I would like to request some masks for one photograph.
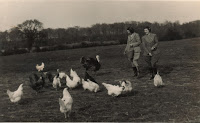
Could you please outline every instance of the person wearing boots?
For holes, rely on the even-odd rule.
[[[145,60],[147,63],[151,74],[151,78],[149,79],[153,79],[155,75],[157,72],[157,68],[156,64],[158,63],[160,55],[159,56],[160,52],[158,48],[158,39],[156,34],[151,33],[151,28],[149,27],[145,27],[144,30],[145,35],[142,38],[142,43],[144,51]]]
[[[138,60],[140,56],[141,49],[140,48],[141,41],[138,33],[136,33],[132,27],[131,27],[127,28],[128,37],[127,42],[127,43],[124,53],[127,57],[130,62],[131,62],[134,73],[134,75],[132,76],[136,77],[134,76],[139,76],[139,69]]]

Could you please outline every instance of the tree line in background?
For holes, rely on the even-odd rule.
[[[53,46],[58,45],[74,44],[83,42],[87,42],[91,43],[98,42],[114,41],[118,42],[122,44],[126,43],[127,39],[127,34],[126,30],[129,26],[133,27],[140,36],[144,36],[143,28],[146,26],[151,26],[152,32],[157,34],[159,41],[163,41],[176,40],[188,38],[200,37],[200,20],[180,24],[179,21],[174,22],[166,21],[162,23],[154,22],[155,23],[145,22],[139,22],[133,21],[108,24],[105,23],[92,25],[91,27],[81,27],[77,26],[68,28],[61,28],[53,29],[49,28],[45,29],[43,27],[43,23],[37,20],[26,20],[21,24],[17,25],[17,26],[3,32],[0,32],[0,43],[1,49],[8,49],[27,48],[29,51],[33,47]]]

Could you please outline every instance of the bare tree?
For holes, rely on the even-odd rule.
[[[27,20],[23,22],[24,23],[18,25],[19,30],[22,32],[25,37],[27,41],[29,51],[30,51],[36,39],[39,38],[39,35],[41,31],[43,28],[43,24],[37,20],[35,19],[33,20]]]

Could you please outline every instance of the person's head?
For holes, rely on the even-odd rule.
[[[134,27],[128,27],[127,29],[127,33],[130,34],[134,33],[135,32],[133,28]]]
[[[151,32],[151,28],[147,26],[144,28],[144,30],[145,34],[149,34]]]

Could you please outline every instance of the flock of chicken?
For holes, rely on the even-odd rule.
[[[98,92],[100,89],[99,85],[92,76],[89,75],[87,71],[90,70],[95,72],[99,70],[101,66],[99,58],[98,54],[95,58],[87,58],[83,57],[80,59],[80,63],[82,64],[86,71],[85,72],[85,77],[81,79],[78,75],[77,72],[72,69],[70,71],[70,76],[69,76],[64,72],[57,69],[57,73],[54,77],[51,72],[43,72],[43,70],[45,66],[43,61],[41,65],[36,64],[36,68],[38,72],[34,73],[33,73],[29,76],[30,82],[29,84],[31,88],[37,92],[45,86],[45,79],[47,78],[52,84],[53,88],[57,89],[56,90],[62,86],[61,81],[61,79],[65,78],[66,80],[66,86],[63,91],[63,99],[59,98],[59,102],[60,108],[61,113],[64,113],[66,119],[66,117],[71,113],[73,101],[72,97],[68,91],[68,88],[71,89],[78,87],[80,85],[82,85],[83,89],[92,92]],[[107,89],[108,95],[115,96],[115,97],[125,93],[131,92],[133,88],[131,82],[127,80],[121,80],[123,81],[119,81],[119,85],[115,85],[104,83],[101,84]],[[20,84],[20,85],[16,91],[12,92],[10,90],[6,90],[9,97],[11,102],[15,103],[20,101],[23,95],[23,84]],[[158,73],[157,73],[155,77],[154,78],[154,85],[157,86],[162,86],[163,84],[162,79]]]

